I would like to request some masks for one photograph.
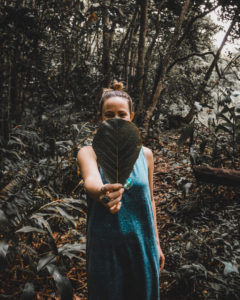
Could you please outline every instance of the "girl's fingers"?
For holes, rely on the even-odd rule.
[[[117,213],[120,209],[122,204],[120,201],[118,204],[114,205],[114,206],[109,208],[109,211],[113,214]]]
[[[110,208],[118,204],[121,200],[121,196],[119,196],[119,197],[113,200],[110,200],[106,205]]]
[[[115,183],[117,184],[105,184],[104,186],[104,190],[105,192],[110,191],[116,191],[122,188],[122,184],[121,184]]]
[[[164,267],[165,263],[165,259],[161,259],[160,262],[160,271],[162,271]]]
[[[122,195],[124,191],[121,184],[105,184],[104,187],[105,196],[104,196],[101,198],[105,197],[109,200],[108,202],[104,202],[104,205],[108,208],[111,213],[116,213],[120,210],[121,206],[121,203]]]
[[[120,190],[115,191],[107,192],[107,196],[112,200],[114,200],[119,197],[122,196],[122,195],[124,191],[124,189],[122,188],[118,189]]]
[[[165,257],[162,251],[160,251],[160,271],[162,271],[164,267],[165,263]]]

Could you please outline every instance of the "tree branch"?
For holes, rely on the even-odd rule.
[[[123,39],[122,40],[120,45],[117,51],[116,52],[116,56],[115,54],[116,59],[119,59],[119,55],[121,54],[123,47],[125,43],[128,38],[129,35],[132,28],[133,26],[134,28],[135,24],[138,14],[139,7],[137,5],[133,16],[129,26],[127,29],[126,33]]]
[[[219,5],[218,5],[216,6],[215,6],[211,9],[202,13],[202,14],[196,16],[189,20],[189,22],[187,24],[186,29],[183,34],[177,42],[176,45],[176,47],[177,49],[188,34],[190,30],[191,29],[193,24],[199,19],[203,18],[204,17],[216,9]]]
[[[202,57],[203,57],[210,54],[214,56],[215,58],[215,53],[211,51],[207,51],[209,52],[201,53],[196,53],[198,52],[192,53],[186,56],[175,60],[168,68],[167,72],[168,72],[178,63],[186,60],[190,58],[195,56]]]
[[[221,73],[218,67],[218,65],[216,62],[216,70],[219,77],[215,82],[212,87],[213,88],[217,85],[219,84],[219,80],[224,77],[224,76],[234,62],[235,62],[240,58],[240,54],[237,54],[225,67],[222,71]],[[232,73],[235,74],[238,80],[240,80],[240,79],[237,74],[236,72]]]

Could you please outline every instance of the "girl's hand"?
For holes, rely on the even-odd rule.
[[[165,263],[165,257],[159,244],[157,245],[158,249],[159,256],[160,262],[160,271],[162,271],[164,267]]]
[[[103,194],[100,196],[100,200],[104,205],[104,206],[108,208],[111,213],[113,214],[117,213],[120,209],[122,204],[121,201],[122,195],[124,191],[124,190],[121,184],[105,184],[102,189]],[[106,197],[109,201],[106,203],[102,201],[105,199],[106,199]]]

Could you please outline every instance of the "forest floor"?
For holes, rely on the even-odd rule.
[[[189,155],[189,146],[187,141],[182,147],[176,145],[182,130],[178,130],[164,130],[156,139],[148,139],[145,145],[151,148],[154,154],[154,195],[156,206],[160,243],[166,259],[165,267],[160,276],[161,300],[181,300],[204,299],[237,300],[240,293],[240,277],[239,273],[240,257],[240,217],[240,188],[218,186],[197,182],[192,171]],[[26,281],[30,269],[29,262],[25,262],[16,256],[16,263],[8,266],[0,274],[0,299],[19,299],[20,291]],[[87,292],[85,254],[80,252],[81,264],[73,258],[62,262],[65,267],[62,271],[70,280],[73,287],[75,300],[87,300]],[[86,218],[81,217],[73,230],[60,231],[54,230],[53,237],[58,249],[65,244],[79,243],[76,230],[86,237]],[[37,300],[43,300],[58,299],[51,276],[45,271],[41,274],[37,273],[35,280]],[[92,134],[96,127],[96,121],[80,123],[82,130],[81,145],[90,143]],[[36,253],[46,253],[47,246],[44,235],[36,234],[31,245]],[[74,199],[86,198],[82,185],[72,193],[71,184],[69,188]],[[76,179],[74,175],[69,176],[68,169],[61,167],[67,171],[62,180],[67,185],[65,178]],[[66,155],[72,154],[72,159],[76,159],[76,153],[63,150]],[[59,134],[58,147],[64,145]],[[18,271],[25,264],[26,272]],[[58,122],[60,130],[65,129],[60,122]],[[48,133],[52,133],[48,125],[46,129]],[[15,291],[16,297],[8,297]],[[54,171],[55,178],[61,175]],[[66,134],[65,140],[69,143],[69,138]],[[56,262],[60,264],[62,258]],[[42,158],[41,163],[46,163]],[[57,170],[54,165],[52,170]],[[73,121],[69,117],[69,122]],[[67,132],[71,131],[67,128]],[[73,166],[72,162],[69,166]]]

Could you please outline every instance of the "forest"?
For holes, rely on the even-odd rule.
[[[0,299],[42,299],[87,300],[86,265],[86,218],[87,214],[86,195],[77,159],[77,152],[82,146],[91,144],[99,124],[97,116],[98,104],[103,88],[108,87],[114,79],[121,81],[134,102],[135,110],[134,122],[140,130],[143,143],[154,151],[154,193],[160,242],[166,258],[165,267],[160,276],[161,300],[182,300],[203,299],[238,300],[240,293],[240,74],[240,0],[133,0],[129,1],[53,0],[0,0],[0,6],[0,245]],[[213,40],[221,30],[223,34],[219,45]]]

